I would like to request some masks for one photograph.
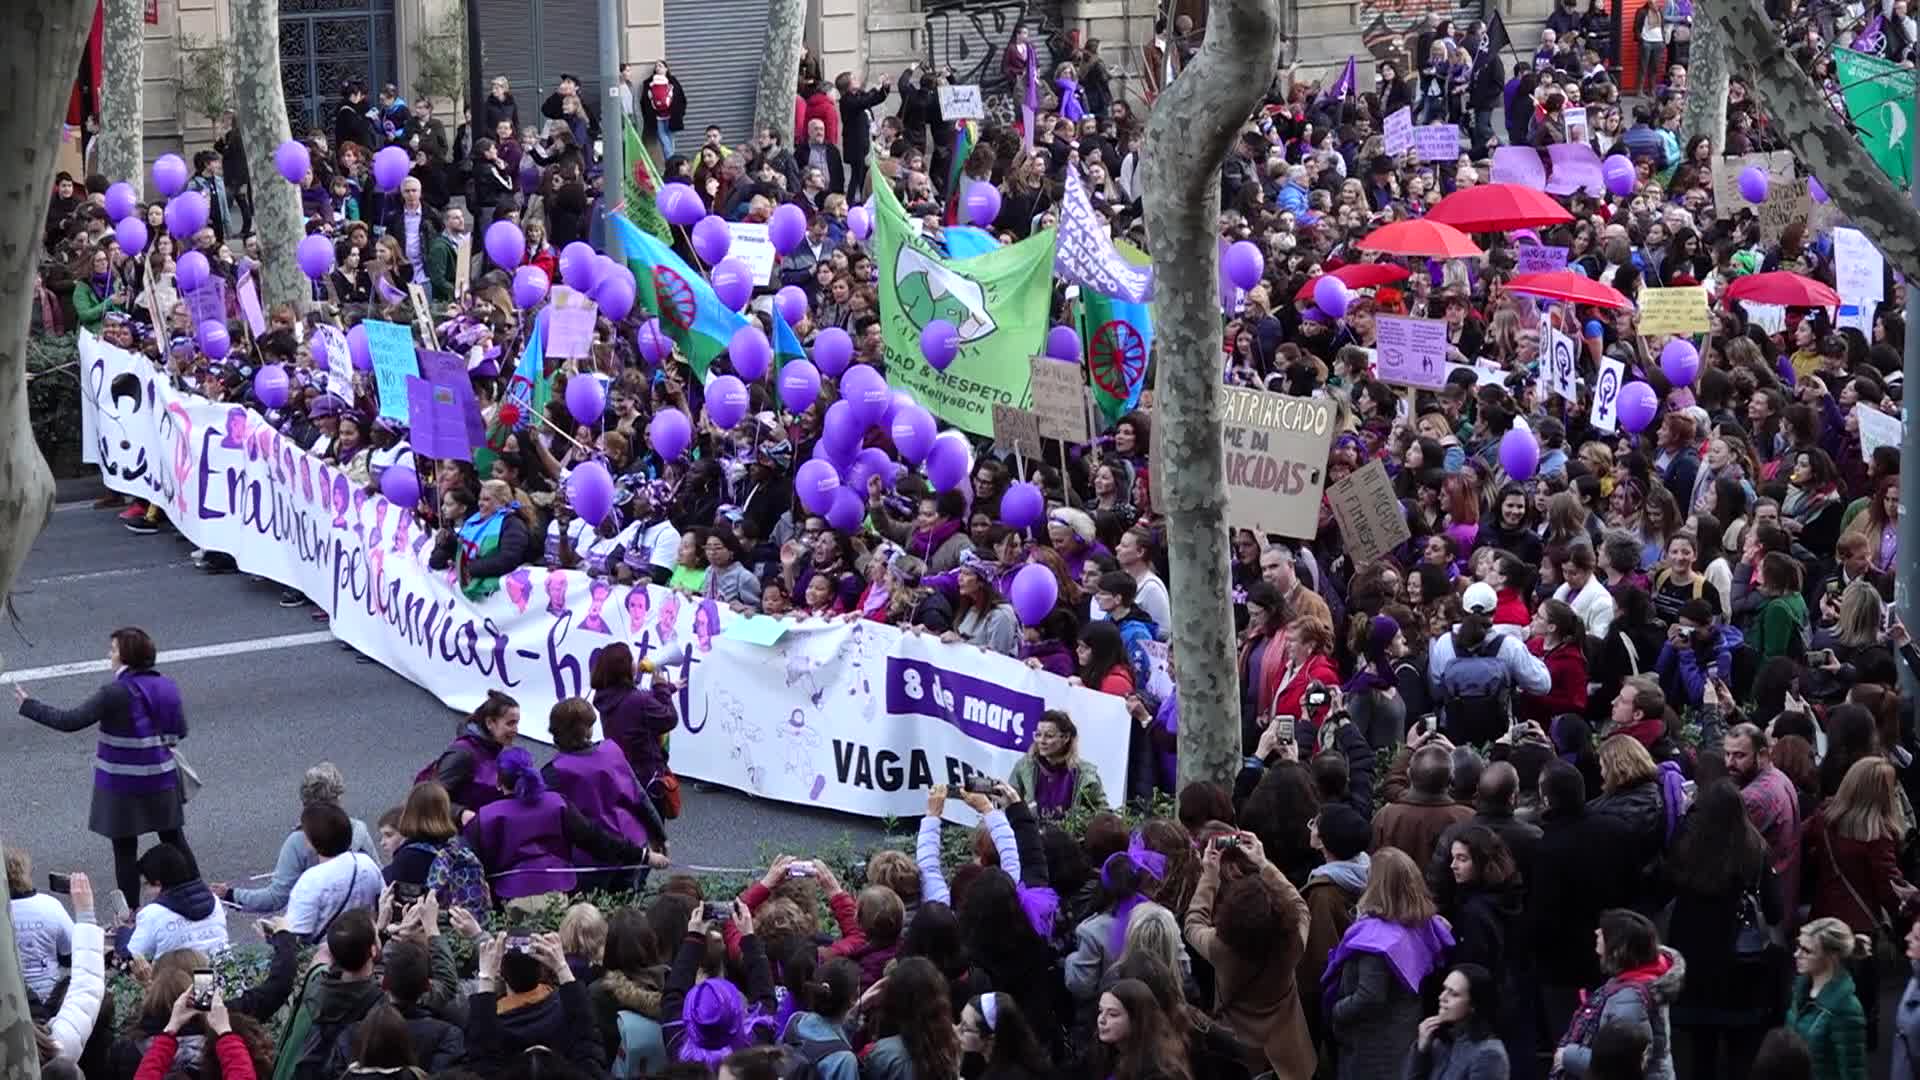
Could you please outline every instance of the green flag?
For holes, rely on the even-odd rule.
[[[673,242],[671,228],[659,212],[656,197],[661,183],[642,140],[630,119],[623,119],[625,154],[630,173],[625,179],[625,216],[638,227],[669,245]]]
[[[1831,53],[1847,110],[1864,146],[1894,184],[1906,190],[1912,184],[1915,113],[1915,72],[1883,59],[1841,47]]]
[[[907,390],[936,416],[972,434],[991,435],[993,403],[1028,406],[1030,358],[1042,352],[1047,331],[1056,233],[1050,228],[1021,242],[968,259],[949,260],[913,231],[906,213],[886,183],[876,184],[872,245],[879,276],[879,303],[888,379]],[[922,329],[938,318],[958,328],[960,345],[956,359],[943,371],[936,371],[923,357],[919,342]]]

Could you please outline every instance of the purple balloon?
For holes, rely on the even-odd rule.
[[[1259,283],[1264,273],[1265,260],[1260,248],[1251,241],[1242,240],[1234,243],[1228,249],[1224,263],[1224,272],[1233,285],[1244,290],[1251,289]]]
[[[569,411],[578,423],[589,426],[597,426],[604,417],[606,402],[605,390],[599,379],[590,374],[580,373],[568,379],[565,391],[565,398]]]
[[[1039,563],[1029,563],[1017,571],[1009,588],[1009,601],[1024,626],[1038,626],[1054,609],[1058,599],[1058,580],[1050,569]]]
[[[372,357],[364,325],[357,323],[347,331],[346,336],[351,364],[355,371],[365,372],[372,370]]]
[[[526,245],[524,234],[518,226],[511,221],[499,220],[490,225],[485,235],[484,246],[488,259],[501,269],[512,270],[521,265],[525,255]]]
[[[209,319],[200,323],[196,331],[196,338],[203,352],[212,360],[224,359],[231,350],[231,342],[229,330],[223,321],[216,319]]]
[[[1331,274],[1324,274],[1315,281],[1312,293],[1315,305],[1322,311],[1331,316],[1337,318],[1344,316],[1351,300],[1351,296],[1344,282]]]
[[[163,218],[170,235],[179,240],[186,240],[206,225],[210,214],[210,208],[207,198],[197,191],[185,191],[171,198],[165,208]]]
[[[817,400],[821,387],[821,376],[814,364],[804,359],[790,360],[782,369],[779,378],[779,387],[782,402],[789,411],[796,413],[804,412]]]
[[[623,268],[616,268],[616,272],[601,280],[593,295],[602,316],[614,322],[625,319],[632,310],[637,300],[636,289],[630,273]]]
[[[123,180],[110,185],[105,194],[105,209],[111,221],[117,223],[135,212],[138,207],[138,195],[131,184]]]
[[[1632,195],[1638,183],[1637,173],[1631,160],[1623,154],[1614,154],[1607,157],[1602,164],[1602,175],[1606,188],[1615,196],[1625,198]]]
[[[574,467],[567,478],[567,492],[569,505],[582,520],[593,526],[598,526],[614,508],[615,484],[605,465],[594,459]]]
[[[551,284],[548,274],[540,266],[527,264],[519,267],[514,273],[512,291],[513,303],[522,310],[530,309],[546,297]]]
[[[870,236],[872,229],[871,214],[865,206],[856,206],[848,209],[846,217],[848,228],[851,233],[856,239],[864,241]]]
[[[964,196],[964,207],[968,221],[976,227],[989,227],[998,218],[1002,203],[1001,193],[992,183],[975,181],[966,186]]]
[[[798,247],[805,239],[807,223],[805,212],[798,206],[791,203],[783,203],[774,209],[768,224],[768,237],[777,255],[784,256]]]
[[[731,234],[724,219],[715,214],[707,214],[693,226],[692,237],[694,250],[700,259],[711,266],[725,259],[731,247]]]
[[[848,444],[839,443],[824,437],[816,441],[811,458],[827,462],[844,478],[846,470],[850,468],[856,460],[861,447],[858,441]]]
[[[1808,179],[1808,189],[1811,200],[1818,204],[1826,204],[1830,198],[1828,193],[1817,177],[1810,175]]]
[[[1769,188],[1769,176],[1765,170],[1757,166],[1748,166],[1739,174],[1738,185],[1741,194],[1749,203],[1758,204],[1766,201]]]
[[[849,456],[857,452],[862,442],[864,429],[855,416],[852,404],[844,399],[834,403],[827,410],[822,426],[821,442]]]
[[[522,193],[530,195],[536,191],[539,185],[542,174],[539,164],[529,155],[522,159],[517,179]]]
[[[930,412],[920,405],[898,409],[890,426],[890,434],[894,445],[903,460],[912,465],[919,465],[927,458],[937,434],[937,426]]]
[[[816,514],[824,514],[831,507],[834,494],[842,485],[837,471],[830,461],[816,458],[801,463],[795,473],[795,491],[805,509]]]
[[[964,435],[956,431],[946,431],[935,438],[925,460],[926,473],[936,491],[943,492],[956,489],[965,481],[972,466],[970,447]]]
[[[589,293],[597,279],[596,274],[599,267],[593,249],[583,241],[573,241],[565,246],[560,255],[558,264],[562,281],[571,288],[583,293]]]
[[[774,302],[777,313],[790,326],[798,324],[808,313],[808,300],[805,291],[795,285],[785,285],[776,293]]]
[[[302,183],[311,168],[311,158],[307,147],[296,139],[288,138],[275,149],[274,156],[276,170],[289,183],[298,185]]]
[[[1651,423],[1658,409],[1658,398],[1651,386],[1643,381],[1631,381],[1621,387],[1616,406],[1618,419],[1622,427],[1633,433],[1640,433]]]
[[[744,307],[751,298],[755,283],[753,275],[746,263],[737,258],[727,258],[714,265],[709,277],[715,295],[728,310],[738,311]]]
[[[705,399],[705,409],[710,420],[717,426],[723,428],[732,428],[741,422],[750,407],[750,395],[745,385],[738,377],[731,375],[718,375],[707,385]]]
[[[311,279],[317,281],[324,279],[334,266],[335,258],[333,246],[324,236],[315,234],[304,237],[297,246],[296,259],[301,270]]]
[[[843,400],[850,403],[855,420],[863,430],[879,424],[892,404],[892,394],[883,376],[873,366],[858,363],[848,368],[840,380],[840,390]]]
[[[1512,480],[1524,481],[1533,476],[1537,468],[1540,454],[1539,444],[1531,431],[1515,427],[1508,430],[1502,438],[1499,449],[1499,461]]]
[[[921,350],[928,363],[937,371],[944,371],[957,357],[960,345],[958,330],[952,322],[942,319],[934,319],[926,324],[920,335]]]
[[[672,225],[684,228],[693,225],[706,215],[706,210],[698,194],[689,184],[676,182],[663,185],[660,190],[659,207],[663,217]]]
[[[161,196],[170,198],[186,188],[190,175],[187,165],[179,155],[169,153],[157,158],[152,167],[152,177],[155,189]]]
[[[402,147],[396,145],[383,148],[373,156],[372,171],[377,188],[382,192],[391,193],[398,190],[411,171],[411,162],[408,152]]]
[[[1045,498],[1041,489],[1033,483],[1021,481],[1011,484],[1003,495],[1001,502],[1001,519],[1004,524],[1019,530],[1027,530],[1040,523],[1045,513]]]
[[[673,353],[673,343],[670,337],[662,331],[658,319],[649,318],[641,325],[636,335],[637,347],[643,359],[657,366]]]
[[[815,338],[812,355],[822,374],[831,378],[837,378],[844,372],[854,353],[854,344],[848,332],[838,326],[830,326],[820,331]]]
[[[285,367],[279,364],[268,364],[261,367],[255,376],[253,386],[255,397],[268,409],[279,409],[284,407],[289,399],[290,389],[289,375]],[[409,501],[404,504],[411,507],[414,501]]]
[[[1693,383],[1698,374],[1700,364],[1698,349],[1686,338],[1675,338],[1664,346],[1660,355],[1661,370],[1675,387],[1689,386]]]
[[[415,469],[404,465],[396,465],[387,467],[380,475],[380,488],[383,495],[396,506],[410,510],[418,504],[422,492],[419,477]]]
[[[177,286],[181,292],[192,292],[205,284],[210,276],[211,268],[205,256],[200,251],[189,251],[179,257],[176,263],[175,276]]]
[[[1050,328],[1047,337],[1045,351],[1047,355],[1057,360],[1079,363],[1082,358],[1082,347],[1079,335],[1073,327],[1062,325],[1057,325]]]
[[[664,459],[669,461],[679,458],[690,445],[692,434],[692,425],[686,413],[678,408],[669,408],[656,413],[648,426],[649,445]]]
[[[885,451],[877,447],[867,447],[860,451],[851,470],[852,475],[858,475],[859,481],[855,484],[850,475],[849,484],[862,494],[867,491],[866,478],[870,476],[879,477],[886,488],[890,489],[894,486],[895,472],[895,464]]]
[[[830,526],[841,532],[851,532],[859,528],[866,515],[864,499],[853,488],[843,485],[833,493],[832,502],[825,515]]]
[[[743,380],[758,381],[765,376],[772,362],[772,349],[766,337],[756,322],[751,322],[735,331],[729,341],[728,350],[734,369]]]
[[[115,237],[123,253],[129,256],[140,255],[145,249],[149,240],[148,230],[143,220],[137,214],[121,217],[114,227]]]

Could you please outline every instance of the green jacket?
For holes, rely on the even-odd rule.
[[[1808,609],[1804,599],[1799,593],[1790,593],[1768,600],[1756,615],[1755,625],[1758,632],[1754,642],[1763,659],[1789,654],[1796,639],[1808,625]]]
[[[1076,766],[1072,795],[1067,810],[1082,809],[1095,813],[1109,809],[1101,778],[1095,765],[1083,759]],[[1036,782],[1036,766],[1032,753],[1022,756],[1010,772],[1007,782],[1024,800],[1032,804]],[[1036,804],[1034,808],[1037,814],[1040,809]]]
[[[1812,1075],[1820,1080],[1866,1080],[1868,1073],[1864,1010],[1857,997],[1851,976],[1843,967],[1815,998],[1808,998],[1809,980],[1804,975],[1795,978],[1785,1025],[1806,1041],[1812,1060]]]
[[[457,245],[443,232],[435,232],[429,244],[426,259],[430,288],[430,299],[435,303],[453,303],[457,298],[454,291],[457,256]]]
[[[110,299],[96,299],[90,282],[80,281],[75,284],[73,297],[77,318],[83,328],[96,335],[100,333],[107,313],[119,309]]]

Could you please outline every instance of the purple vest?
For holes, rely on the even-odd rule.
[[[638,846],[648,843],[650,837],[641,819],[640,800],[646,798],[621,747],[611,740],[602,740],[589,750],[558,753],[550,763],[549,788],[561,795],[586,818],[602,828]],[[575,848],[573,855],[584,866],[598,861],[586,852]]]
[[[465,830],[466,839],[486,867],[496,899],[506,900],[555,891],[570,891],[576,886],[576,876],[571,870],[570,849],[564,834],[563,816],[568,800],[553,791],[546,791],[530,803],[511,798],[499,799],[480,809]]]
[[[95,787],[118,795],[139,796],[176,791],[179,782],[169,742],[187,734],[178,687],[168,678],[151,671],[125,671],[117,680],[129,694],[129,709],[125,720],[114,719],[103,722],[97,739]]]
[[[498,786],[499,777],[497,760],[501,747],[488,740],[464,733],[455,739],[453,745],[467,750],[473,761],[473,777],[461,790],[448,792],[455,805],[476,811],[503,798]]]

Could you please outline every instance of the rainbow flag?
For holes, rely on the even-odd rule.
[[[950,226],[959,223],[964,180],[964,165],[978,141],[978,123],[972,120],[964,120],[955,123],[954,150],[946,188],[947,194],[944,223]]]

